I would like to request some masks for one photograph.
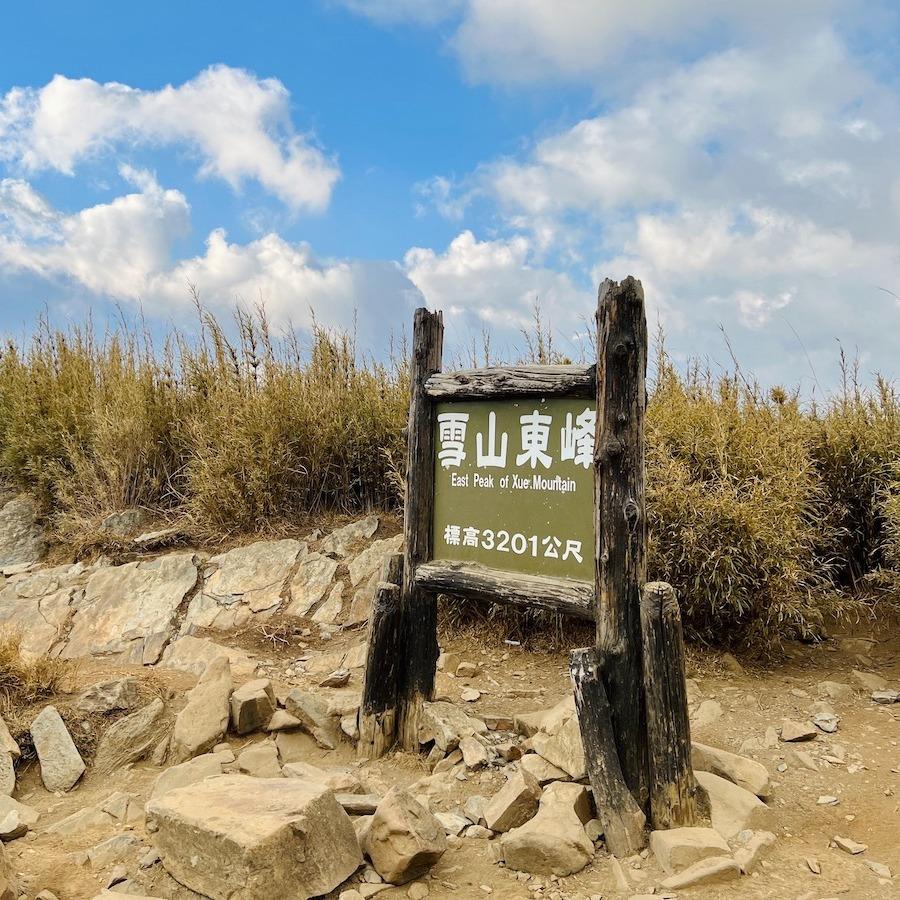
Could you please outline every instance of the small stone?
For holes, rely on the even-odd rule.
[[[863,853],[868,849],[867,845],[860,843],[848,838],[840,836],[835,836],[832,841],[838,848],[852,855],[857,855]]]
[[[752,874],[760,861],[763,851],[775,843],[777,837],[770,831],[755,831],[742,847],[737,850],[734,855],[742,873],[746,875]]]
[[[319,683],[319,687],[334,688],[340,688],[345,686],[349,683],[351,676],[350,670],[345,668],[341,668],[335,670]]]
[[[821,875],[821,866],[819,862],[816,858],[812,857],[807,857],[805,861],[807,866],[812,873],[816,875]]]
[[[835,796],[829,795],[820,795],[817,800],[817,805],[837,805],[840,799]]]
[[[520,768],[527,771],[535,777],[541,787],[553,781],[563,781],[569,778],[568,774],[536,753],[528,753],[520,759]]]
[[[177,715],[173,733],[171,754],[174,762],[179,763],[206,752],[223,739],[230,719],[230,707],[229,702],[232,691],[232,678],[228,657],[218,656],[210,661],[194,688],[188,693],[186,706]]]
[[[827,733],[835,733],[838,729],[839,717],[835,714],[818,713],[812,717],[812,723],[821,731]]]
[[[787,742],[800,742],[814,740],[818,733],[817,729],[812,725],[808,723],[801,723],[788,719],[782,720],[781,736],[781,740]]]
[[[887,683],[884,678],[873,673],[869,673],[854,669],[851,672],[851,677],[866,691],[871,692],[883,690],[887,687]]]
[[[699,771],[694,774],[698,783],[708,796],[710,806],[712,826],[728,841],[744,829],[770,830],[774,823],[774,819],[771,809],[751,792],[711,773]]]
[[[295,730],[302,727],[302,722],[282,708],[275,711],[266,727],[266,731],[270,733],[274,732]]]
[[[478,674],[479,670],[476,664],[469,662],[462,662],[457,667],[455,673],[456,677],[461,678],[469,678],[474,677]]]
[[[467,688],[462,691],[460,695],[461,699],[465,702],[477,702],[481,696],[481,692],[472,688]]]
[[[76,708],[81,712],[92,714],[104,714],[117,710],[126,710],[134,708],[139,700],[139,693],[138,680],[132,676],[97,683],[91,686],[81,693],[76,701]]]
[[[865,865],[878,877],[884,879],[892,879],[892,874],[890,869],[888,866],[881,863],[870,860],[864,860]]]
[[[854,695],[854,689],[849,685],[844,683],[829,681],[823,681],[818,684],[817,688],[820,696],[829,698],[838,701],[847,701],[852,699]]]
[[[242,773],[258,778],[280,778],[282,774],[277,748],[274,742],[270,740],[250,745],[237,756],[237,765]]]
[[[231,719],[231,726],[234,732],[240,735],[248,734],[266,727],[274,714],[276,705],[274,690],[269,679],[264,678],[250,681],[239,687],[232,693],[230,701]]]
[[[424,900],[424,898],[428,896],[429,892],[428,886],[422,882],[414,882],[407,891],[407,897],[411,900]]]
[[[900,690],[893,690],[888,689],[884,690],[877,690],[872,692],[871,698],[875,703],[883,705],[891,704],[900,702]]]
[[[488,752],[485,746],[474,737],[466,737],[461,740],[459,744],[459,749],[462,753],[463,761],[467,768],[472,769],[480,768],[486,765],[489,760]]]
[[[536,779],[528,771],[520,769],[519,771],[511,774],[502,788],[484,805],[483,813],[486,826],[496,832],[505,832],[522,825],[537,813],[541,796],[541,789]]]
[[[18,810],[13,809],[6,814],[0,821],[0,841],[7,842],[23,837],[29,830],[29,826],[22,818]]]

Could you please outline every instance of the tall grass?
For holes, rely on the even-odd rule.
[[[111,512],[140,505],[158,517],[176,519],[202,540],[296,528],[317,515],[399,508],[408,393],[406,350],[402,345],[385,363],[361,357],[353,335],[315,327],[306,344],[292,334],[274,336],[262,310],[240,312],[228,328],[198,307],[200,328],[192,339],[175,332],[158,348],[142,329],[123,326],[99,339],[89,325],[60,331],[43,320],[27,345],[7,344],[0,356],[0,476],[7,484],[36,493],[58,538],[82,551],[100,535],[99,523]],[[648,506],[652,576],[672,582],[679,590],[690,636],[719,644],[771,643],[789,635],[815,636],[830,619],[893,612],[900,594],[900,397],[885,380],[865,390],[845,366],[844,388],[833,397],[814,406],[784,390],[763,391],[738,371],[717,377],[697,367],[678,372],[661,348],[651,386],[647,422]],[[549,332],[537,328],[525,345],[541,362],[557,361]]]

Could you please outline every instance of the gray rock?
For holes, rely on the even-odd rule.
[[[124,766],[147,758],[156,746],[168,732],[168,723],[165,716],[165,705],[161,699],[157,697],[146,706],[135,712],[118,720],[107,729],[99,743],[94,762],[94,770],[100,774],[108,774]]]
[[[572,779],[579,780],[587,776],[587,768],[578,717],[573,714],[553,735],[540,731],[532,737],[532,748],[553,765],[564,770]]]
[[[10,797],[0,795],[0,819],[4,819],[12,812],[16,812],[18,816],[29,828],[33,828],[41,817],[37,810]]]
[[[487,733],[487,728],[481,720],[470,716],[454,705],[445,701],[424,703],[419,737],[420,743],[434,742],[442,751],[449,752],[457,748],[462,738]]]
[[[846,837],[838,836],[834,836],[833,841],[836,847],[849,854],[856,855],[863,853],[868,849],[868,846]]]
[[[900,702],[900,690],[885,689],[885,690],[872,691],[871,698],[875,703],[885,705]]]
[[[40,561],[45,551],[45,540],[43,530],[37,523],[37,506],[31,498],[23,496],[7,502],[0,510],[0,568],[21,565],[31,565]]]
[[[134,708],[139,701],[139,689],[138,680],[133,677],[124,677],[94,684],[81,693],[76,701],[76,707],[79,711],[90,714],[103,714],[118,710],[129,710]]]
[[[145,561],[131,563],[121,566],[100,568],[88,578],[84,600],[74,613],[72,629],[62,654],[64,658],[98,655],[116,655],[136,664],[151,664],[157,662],[165,644],[172,636],[176,615],[185,597],[197,582],[198,574],[193,553],[176,553]]]
[[[312,608],[323,598],[331,585],[337,570],[338,563],[320,553],[311,552],[303,557],[290,583],[290,594],[291,602],[285,611],[287,615],[306,617]]]
[[[30,730],[41,769],[41,777],[45,787],[52,792],[60,791],[65,792],[74,787],[85,771],[85,765],[63,721],[55,707],[47,705],[31,723]]]
[[[173,790],[195,784],[215,775],[222,775],[223,767],[235,761],[234,755],[229,751],[199,755],[188,761],[168,768],[159,775],[154,783],[151,793],[151,799],[156,799]]]
[[[650,836],[650,848],[660,865],[667,874],[679,872],[706,858],[730,855],[730,849],[724,838],[715,829],[699,827],[683,827],[653,831]]]
[[[171,756],[174,762],[178,763],[209,750],[222,740],[227,729],[230,713],[229,701],[232,688],[231,672],[227,659],[216,657],[207,667],[197,684],[187,695],[187,704],[176,717],[172,738]]]
[[[883,690],[887,687],[887,683],[885,679],[877,674],[865,672],[855,669],[851,671],[851,676],[861,688],[868,692]]]
[[[100,869],[105,868],[128,857],[142,845],[139,839],[133,834],[119,834],[104,841],[87,851],[88,860],[92,869]]]
[[[242,685],[232,693],[230,701],[232,730],[240,736],[265,728],[274,714],[276,705],[274,690],[269,679],[256,679]]]
[[[147,804],[148,826],[167,872],[179,883],[214,900],[236,899],[235,886],[239,886],[241,900],[269,900],[276,897],[311,897],[329,893],[350,876],[363,862],[352,823],[329,789],[313,782],[296,779],[257,779],[239,775],[225,775],[169,792]]]

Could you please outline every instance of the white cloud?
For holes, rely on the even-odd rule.
[[[293,209],[318,211],[326,208],[340,170],[307,136],[296,132],[291,123],[289,93],[277,79],[259,79],[245,70],[215,65],[181,85],[148,92],[115,82],[101,84],[90,79],[72,79],[58,75],[42,88],[14,88],[0,99],[0,161],[20,167],[25,174],[51,169],[71,175],[80,162],[126,146],[168,144],[185,145],[199,156],[201,176],[220,178],[237,190],[245,180],[254,180]]]
[[[450,337],[463,346],[486,325],[497,336],[508,340],[531,326],[537,301],[558,334],[572,340],[583,324],[580,316],[593,314],[593,300],[590,292],[576,286],[567,275],[541,266],[535,262],[532,243],[528,237],[517,235],[506,239],[479,241],[471,231],[464,231],[454,238],[443,253],[427,248],[411,248],[404,257],[404,269],[411,282],[420,290],[429,306],[443,310]]]
[[[858,0],[758,0],[752,3],[715,0],[497,0],[463,0],[442,4],[427,0],[342,0],[344,6],[380,22],[407,21],[428,26],[454,16],[458,24],[450,42],[471,78],[495,82],[522,83],[548,78],[628,81],[635,68],[645,69],[678,52],[697,50],[712,39],[725,40],[734,36],[780,40],[787,44],[810,27],[815,28],[839,14],[859,8]],[[876,4],[866,5],[867,15],[873,16]]]
[[[396,264],[339,260],[319,261],[305,243],[292,244],[272,232],[246,244],[230,242],[223,228],[209,233],[203,253],[183,260],[172,260],[173,243],[190,230],[189,206],[180,191],[162,189],[148,172],[124,169],[123,174],[141,190],[69,215],[59,212],[23,180],[0,180],[0,273],[28,273],[49,280],[80,285],[95,296],[140,303],[153,315],[178,314],[190,306],[189,285],[196,285],[207,307],[228,311],[238,302],[253,303],[261,299],[274,322],[308,327],[313,312],[321,323],[331,327],[349,327],[355,316],[374,345],[382,346],[392,323],[407,324],[403,313],[422,303],[422,297]]]

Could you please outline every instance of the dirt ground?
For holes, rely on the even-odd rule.
[[[775,784],[770,804],[776,810],[778,839],[754,874],[723,886],[682,890],[678,896],[697,898],[878,898],[895,896],[897,879],[880,879],[866,864],[867,859],[900,871],[900,705],[878,706],[860,689],[849,700],[831,702],[840,719],[838,731],[802,745],[784,743],[746,752],[766,766]],[[897,635],[877,634],[866,665],[860,665],[857,646],[832,640],[816,645],[793,645],[783,663],[763,669],[726,670],[715,656],[692,655],[689,676],[696,680],[699,700],[714,699],[722,706],[722,718],[694,731],[694,739],[736,752],[749,737],[763,745],[766,729],[780,726],[783,717],[806,721],[822,680],[854,684],[850,670],[863,667],[884,677],[892,687],[900,687],[900,642]],[[105,887],[112,867],[93,872],[83,859],[84,852],[123,828],[101,829],[64,838],[43,833],[45,827],[83,807],[101,802],[115,790],[146,798],[160,770],[145,762],[100,778],[89,769],[82,783],[68,795],[55,796],[42,789],[36,765],[20,770],[16,798],[41,811],[35,833],[7,845],[7,854],[24,880],[28,897],[49,888],[62,900],[91,899]],[[463,839],[449,849],[425,880],[434,899],[489,896],[508,900],[537,896],[587,899],[598,894],[608,898],[651,893],[664,876],[652,857],[624,860],[619,868],[601,849],[583,872],[564,879],[543,879],[542,894],[495,862],[485,839]],[[457,679],[438,672],[437,692],[479,714],[510,714],[549,707],[568,692],[567,653],[505,643],[496,633],[468,633],[442,639],[442,648],[479,665],[480,673],[472,679]],[[422,758],[404,752],[358,766],[350,742],[329,753],[310,743],[307,761],[320,766],[356,766],[363,782],[383,791],[393,784],[410,784],[428,773]],[[314,685],[317,678],[283,674],[292,669],[298,647],[256,634],[215,635],[217,641],[246,647],[265,663],[281,685]],[[140,849],[127,860],[129,873],[150,895],[177,900],[197,896],[179,888],[158,865],[139,871]],[[452,796],[437,808],[452,809],[474,793],[489,797],[504,783],[503,768],[491,768],[454,783]],[[70,693],[113,674],[148,672],[92,661],[81,663],[65,687]],[[194,678],[174,671],[153,669],[154,689],[173,699],[174,709]],[[836,834],[867,844],[864,854],[854,857],[829,845]],[[340,634],[321,649],[327,652],[360,642],[359,634]],[[459,692],[470,685],[482,692],[479,701],[462,705]],[[378,896],[387,900],[406,896],[408,886],[383,890]],[[795,750],[805,751],[818,761],[814,772],[797,759]],[[229,739],[235,751],[263,735]],[[140,822],[132,830],[149,848],[149,838]],[[362,670],[355,669],[349,687],[359,690]],[[816,803],[823,794],[838,798],[835,806]],[[812,873],[808,861],[817,860],[822,874]]]

